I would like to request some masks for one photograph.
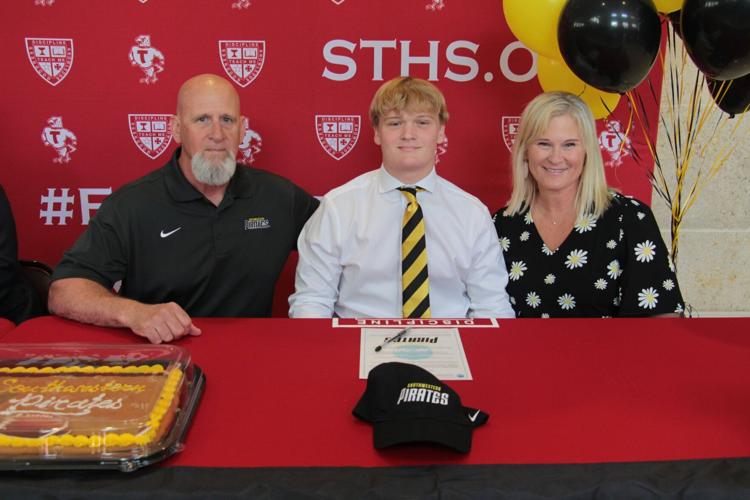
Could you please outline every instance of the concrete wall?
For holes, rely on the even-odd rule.
[[[683,220],[680,232],[677,261],[678,280],[685,300],[693,307],[693,316],[750,315],[750,193],[750,111],[731,120],[703,157],[698,156],[692,161],[690,181],[701,166],[705,171],[717,158],[720,148],[736,143],[737,147],[732,156],[713,179],[708,182]],[[652,206],[666,244],[670,245],[670,208],[655,190],[652,199]],[[674,161],[668,147],[664,128],[660,127],[657,149],[665,174],[673,187],[675,175]],[[689,62],[683,77],[683,82],[693,82],[697,69]],[[665,80],[661,111],[663,116],[668,116],[667,74]],[[703,127],[709,131],[716,120],[712,120]],[[703,98],[710,100],[710,95],[706,89]],[[740,128],[731,133],[737,122]]]

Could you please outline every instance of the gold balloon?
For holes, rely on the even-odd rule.
[[[663,13],[671,13],[680,10],[682,7],[684,0],[655,0],[654,3],[658,12]]]
[[[610,93],[601,91],[579,79],[568,67],[564,61],[538,56],[537,61],[538,79],[543,91],[565,91],[576,95],[586,102],[596,119],[605,118],[615,109],[620,99],[620,95],[616,93]]]
[[[526,46],[541,55],[556,59],[562,59],[557,39],[557,27],[562,10],[567,0],[502,0],[503,11],[507,23],[514,36]]]

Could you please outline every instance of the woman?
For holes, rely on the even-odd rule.
[[[552,92],[539,95],[528,104],[523,113],[512,153],[513,191],[508,206],[495,213],[495,224],[509,274],[508,294],[518,317],[592,317],[674,315],[682,313],[684,306],[673,267],[651,210],[642,202],[616,193],[607,186],[592,113],[584,102],[572,94]]]

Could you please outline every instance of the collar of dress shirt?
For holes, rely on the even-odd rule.
[[[433,192],[437,181],[437,176],[435,168],[433,167],[429,174],[414,184],[405,184],[388,173],[384,166],[381,165],[379,172],[379,189],[380,193],[384,193],[395,190],[400,187],[405,186],[409,187],[418,186],[428,192]]]

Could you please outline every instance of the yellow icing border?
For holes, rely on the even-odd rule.
[[[165,371],[164,367],[159,364],[154,365],[149,365],[111,366],[90,366],[92,365],[80,366],[46,367],[25,367],[21,366],[7,367],[0,367],[0,373],[25,374],[81,373],[90,374],[157,374]]]
[[[99,448],[102,444],[106,447],[124,447],[136,445],[143,446],[147,445],[153,441],[164,417],[171,405],[182,378],[183,372],[178,368],[173,368],[169,373],[158,399],[149,416],[147,430],[137,435],[130,433],[106,433],[103,437],[99,435],[76,435],[68,434],[34,438],[27,438],[11,436],[0,433],[0,446],[7,446],[15,448],[39,447],[48,448],[59,446],[82,448],[86,447]],[[77,368],[122,368],[115,373],[145,373],[140,371],[125,371],[129,368],[141,369],[146,368],[150,369],[156,366],[162,369],[145,372],[146,373],[160,373],[164,371],[163,366],[159,365],[148,366],[144,365],[139,367],[93,367],[89,366]],[[34,370],[25,367],[25,373],[50,373],[40,371],[50,367]],[[107,371],[96,371],[95,373],[114,373]],[[75,368],[77,367],[61,367],[65,368]],[[93,373],[89,371],[85,373]]]

